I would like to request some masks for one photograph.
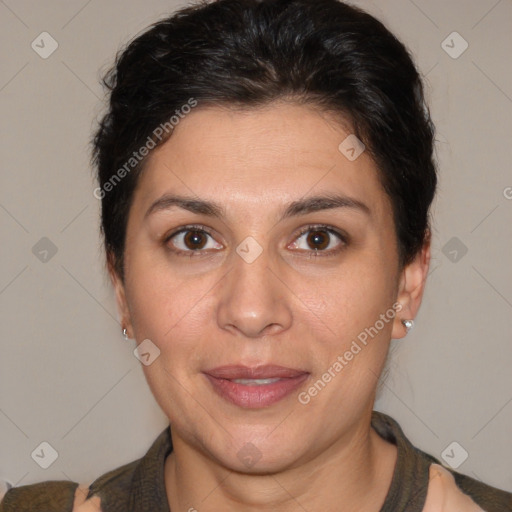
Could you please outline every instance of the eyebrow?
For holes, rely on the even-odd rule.
[[[294,201],[286,205],[281,217],[284,219],[296,216],[303,215],[320,211],[338,208],[346,208],[366,214],[367,216],[371,216],[371,210],[366,204],[359,200],[351,197],[337,194],[327,194],[325,195],[311,196]],[[171,194],[165,194],[154,202],[148,209],[144,216],[146,218],[153,213],[170,209],[174,207],[178,207],[193,213],[214,217],[221,218],[225,216],[225,210],[220,204],[210,201],[197,199]]]

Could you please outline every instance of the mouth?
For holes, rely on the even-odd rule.
[[[280,401],[291,394],[307,380],[310,374],[306,371],[273,365],[269,365],[253,367],[239,366],[232,365],[215,368],[204,372],[214,391],[225,400],[242,408],[254,409],[268,407]]]

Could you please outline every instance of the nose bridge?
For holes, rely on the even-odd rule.
[[[249,337],[255,337],[288,328],[292,319],[284,293],[283,287],[275,275],[275,269],[271,270],[273,259],[269,249],[265,248],[252,237],[248,237],[239,244],[232,256],[231,270],[227,275],[222,287],[221,296],[218,307],[218,318],[219,326],[223,328],[236,329]]]
[[[233,258],[233,263],[234,267],[233,271],[233,283],[239,290],[234,289],[231,291],[240,294],[238,300],[252,297],[263,302],[271,299],[275,291],[272,281],[276,278],[269,268],[271,264],[271,256],[268,249],[264,249],[259,245],[255,246],[254,242],[243,242],[237,247],[236,254]]]

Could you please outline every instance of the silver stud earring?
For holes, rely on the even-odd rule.
[[[123,336],[126,341],[128,341],[127,329],[125,328],[123,328],[122,333]]]
[[[414,326],[414,322],[415,321],[406,319],[401,321],[405,328],[407,332],[408,333]]]

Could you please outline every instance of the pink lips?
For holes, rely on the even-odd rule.
[[[309,376],[309,372],[273,365],[251,367],[233,365],[218,367],[204,372],[215,392],[225,399],[236,405],[246,408],[261,408],[269,406],[279,401],[297,389]],[[272,382],[259,384],[243,383],[234,382],[235,379],[279,379]]]

